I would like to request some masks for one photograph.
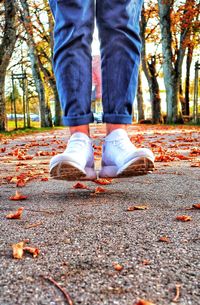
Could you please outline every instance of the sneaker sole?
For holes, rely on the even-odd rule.
[[[118,170],[117,175],[118,178],[128,177],[133,176],[144,175],[154,170],[154,162],[151,160],[147,158],[143,157],[136,160],[129,165],[127,167],[126,165],[122,168]]]
[[[115,166],[107,166],[103,167],[99,174],[100,179],[101,178],[105,177],[114,178],[123,178],[133,176],[145,175],[154,170],[154,161],[149,158],[143,157],[139,157],[135,159],[124,165],[123,167],[119,168]]]
[[[50,171],[50,175],[53,179],[60,180],[74,181],[81,180],[95,180],[97,177],[95,171],[91,168],[86,168],[85,171],[79,168],[75,165],[71,163],[63,162],[56,164]]]

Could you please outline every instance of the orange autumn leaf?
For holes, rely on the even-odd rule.
[[[127,211],[141,210],[145,210],[149,208],[148,206],[144,205],[139,206],[135,205],[137,206],[131,206],[127,208]]]
[[[161,242],[165,242],[170,243],[170,241],[169,237],[165,236],[163,236],[159,238],[160,243]]]
[[[141,299],[142,300],[140,300],[136,303],[133,305],[155,305],[155,304],[149,301]]]
[[[123,266],[117,263],[114,263],[113,266],[116,271],[121,271],[123,268]]]
[[[33,256],[34,258],[38,256],[40,252],[41,251],[37,248],[31,247],[24,247],[23,250],[28,252],[32,254],[33,254]]]
[[[24,187],[26,183],[24,179],[21,179],[17,181],[16,186],[19,187]]]
[[[16,194],[15,195],[10,197],[9,199],[12,200],[23,200],[27,199],[27,196],[22,195],[22,194],[17,191],[16,190]]]
[[[20,219],[22,215],[22,213],[24,209],[22,206],[21,208],[20,208],[14,213],[9,214],[5,217],[8,219]]]
[[[73,184],[73,188],[76,189],[88,189],[88,186],[82,183],[78,182],[74,185]]]
[[[14,244],[12,245],[13,253],[13,258],[17,259],[21,259],[23,256],[24,241],[20,242],[16,244]]]
[[[189,221],[193,218],[191,216],[183,215],[179,216],[177,216],[176,219],[180,221],[185,222]]]
[[[98,184],[103,185],[107,185],[111,184],[113,179],[111,178],[102,178],[94,180],[95,183]]]
[[[170,157],[169,155],[161,155],[163,154],[156,156],[155,158],[155,162],[165,162],[174,161],[174,157]]]
[[[195,209],[200,209],[200,203],[198,204],[194,204],[191,206]]]
[[[99,193],[103,193],[107,191],[103,188],[101,187],[96,187],[95,190],[95,194]]]
[[[46,181],[50,180],[46,177],[42,178],[41,177],[41,181]]]
[[[192,162],[191,167],[200,167],[200,162],[195,162],[197,163],[193,163]]]

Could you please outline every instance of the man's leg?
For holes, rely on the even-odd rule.
[[[55,21],[54,32],[54,48],[53,61],[54,71],[56,79],[58,92],[63,112],[63,121],[65,125],[70,126],[85,125],[93,122],[93,116],[91,109],[92,68],[91,45],[94,26],[94,0],[60,0],[58,1],[50,0],[50,4]]]
[[[140,53],[141,43],[139,35],[139,18],[141,10],[142,2],[141,0],[128,0],[124,1],[114,0],[97,0],[96,12],[101,51],[102,67],[102,97],[104,112],[103,120],[107,123],[116,124],[132,124],[132,105],[134,100],[137,87],[138,72],[138,68],[140,60]]]
[[[85,178],[92,179],[96,177],[94,166],[93,150],[91,142],[89,138],[89,123],[93,122],[93,115],[91,111],[92,66],[91,47],[92,38],[94,26],[94,0],[58,0],[60,1],[49,0],[51,8],[55,20],[54,35],[54,44],[53,65],[56,78],[57,88],[63,112],[63,121],[65,125],[69,126],[71,134],[72,135],[68,143],[67,149],[62,153],[52,158],[50,164],[50,173],[53,178],[61,179],[74,180]]]
[[[139,35],[139,18],[143,1],[139,0],[129,0],[125,1],[113,0],[97,0],[96,14],[101,48],[103,105],[104,113],[103,120],[107,125],[107,135],[103,149],[102,164],[102,168],[100,172],[100,177],[112,177],[129,176],[141,174],[146,174],[148,171],[153,169],[153,155],[151,151],[147,149],[137,149],[130,141],[126,132],[126,125],[132,123],[132,107],[135,97],[137,88],[138,70],[140,59],[140,55],[141,43]]]

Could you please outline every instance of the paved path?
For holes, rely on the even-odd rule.
[[[179,305],[200,305],[200,209],[187,209],[200,202],[200,170],[199,165],[200,129],[192,127],[188,128],[136,126],[129,129],[130,136],[137,146],[152,147],[158,159],[169,162],[156,162],[156,169],[154,173],[144,176],[115,180],[109,185],[103,186],[106,192],[94,194],[94,190],[98,185],[92,182],[87,182],[88,189],[73,189],[74,182],[48,180],[48,164],[50,155],[62,151],[66,141],[64,130],[26,136],[10,139],[1,138],[0,153],[1,168],[0,210],[0,305],[7,305],[41,305],[68,304],[63,294],[44,277],[51,277],[68,292],[75,305],[135,305],[139,299],[148,300],[157,305],[171,305],[176,294],[176,285],[180,285]],[[11,245],[29,239],[28,245],[40,248],[40,255],[35,258],[26,253],[21,260],[13,259]],[[101,125],[93,127],[92,135],[96,145],[96,160],[98,169],[100,162],[100,139],[105,134]],[[18,220],[7,220],[4,216],[20,207],[24,207],[22,218]],[[8,198],[15,194],[16,189],[27,196],[27,201],[12,201]],[[146,205],[148,209],[128,212],[127,208],[136,205]],[[182,222],[175,219],[180,215],[192,216],[192,221]],[[115,262],[124,267],[120,272],[114,269]],[[158,241],[162,236],[167,236],[170,242]],[[15,187],[24,183],[24,187]]]

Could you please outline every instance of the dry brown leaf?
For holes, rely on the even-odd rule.
[[[88,189],[88,186],[82,183],[78,182],[72,187],[75,189]]]
[[[94,180],[95,183],[98,184],[103,185],[107,185],[111,184],[113,179],[111,178],[102,178]]]
[[[17,191],[16,190],[16,194],[15,195],[10,197],[9,199],[12,200],[23,200],[27,199],[27,196],[22,195],[22,194]]]
[[[31,247],[24,247],[23,250],[28,252],[32,254],[33,254],[33,256],[34,258],[38,256],[40,252],[41,251],[37,248]]]
[[[194,204],[191,206],[195,209],[200,209],[200,203],[198,204]]]
[[[170,243],[171,242],[169,238],[170,237],[164,236],[160,237],[159,240],[161,242],[165,242]]]
[[[149,208],[148,206],[144,205],[139,206],[135,205],[137,206],[131,206],[127,208],[127,211],[141,210],[145,210]]]
[[[114,263],[113,266],[116,271],[121,271],[123,268],[123,266],[117,263]]]
[[[23,241],[16,244],[14,244],[12,245],[13,253],[13,258],[17,259],[21,259],[23,256],[23,250],[25,242]]]
[[[17,187],[24,187],[26,185],[26,181],[23,179],[19,179],[16,184]]]
[[[46,177],[44,177],[40,179],[42,180],[40,181],[46,181],[50,180]]]
[[[194,162],[196,163],[192,163],[191,166],[192,167],[200,167],[200,162]]]
[[[136,303],[134,304],[137,305],[154,305],[156,304],[149,301],[142,299],[140,300]]]
[[[177,216],[176,219],[180,221],[185,222],[192,220],[192,217],[190,216],[184,215],[180,215],[182,216]]]
[[[9,214],[5,217],[8,219],[20,219],[22,215],[22,213],[24,209],[25,208],[21,207],[14,213]]]
[[[99,193],[103,193],[107,191],[103,188],[101,187],[96,187],[95,190],[95,194]]]

